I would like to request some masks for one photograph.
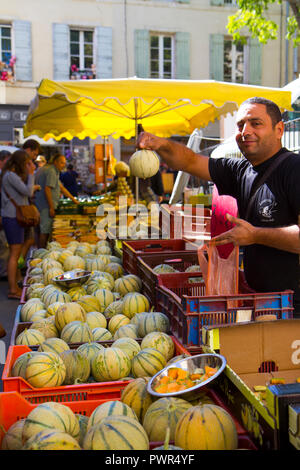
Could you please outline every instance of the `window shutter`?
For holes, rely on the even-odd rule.
[[[70,38],[69,25],[55,23],[52,25],[53,37],[53,74],[54,80],[69,80],[70,72],[70,55],[69,57],[70,49]]]
[[[177,0],[178,3],[190,3],[190,0]]]
[[[211,34],[210,37],[210,79],[220,81],[224,81],[224,36],[220,34]]]
[[[150,36],[148,30],[134,30],[134,38],[135,60],[135,75],[140,78],[149,78],[150,72]]]
[[[214,6],[220,6],[224,5],[224,0],[210,0],[210,4]]]
[[[95,28],[96,38],[96,77],[99,79],[107,79],[112,78],[112,27],[107,27],[99,26]]]
[[[25,81],[32,81],[32,49],[31,26],[31,22],[17,20],[13,22],[16,61],[15,68],[15,74],[16,80]]]
[[[184,32],[177,32],[175,39],[175,49],[176,53],[175,57],[176,63],[176,79],[190,79],[190,33]]]
[[[256,85],[261,85],[262,75],[262,46],[259,42],[257,38],[250,38],[249,45],[249,84]]]

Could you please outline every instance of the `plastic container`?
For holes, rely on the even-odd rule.
[[[185,253],[188,249],[195,251],[195,246],[190,244],[182,239],[166,239],[168,240],[159,239],[155,240],[148,239],[144,240],[124,240],[122,244],[122,249],[123,267],[126,272],[133,274],[137,274],[137,257],[143,254],[150,253],[159,253],[164,255],[169,254],[173,256],[174,252],[181,252],[181,254]]]
[[[100,399],[105,395],[107,400],[109,399],[113,400],[119,398],[121,392],[131,380],[123,380],[107,382],[88,383],[71,385],[63,385],[58,387],[46,388],[33,388],[26,380],[21,377],[11,377],[11,370],[15,361],[20,355],[33,349],[27,346],[19,345],[10,346],[8,350],[7,356],[2,376],[3,392],[15,391],[31,402],[36,403],[51,401],[68,402],[78,400]],[[175,351],[174,355],[189,354],[176,338],[172,337],[175,347]],[[112,342],[101,342],[100,344],[108,346],[108,343],[112,344]],[[75,348],[77,344],[71,345]]]
[[[237,312],[240,310],[251,310],[251,320],[255,320],[261,315],[276,315],[277,319],[286,319],[293,318],[293,291],[289,291],[269,293],[263,293],[241,294],[230,296],[205,296],[205,285],[202,279],[201,273],[174,273],[167,276],[158,275],[158,284],[156,288],[156,309],[166,314],[170,321],[170,329],[172,334],[190,351],[202,345],[202,325],[209,325],[228,324],[236,322],[237,318]],[[190,278],[200,278],[200,283],[190,283]]]
[[[188,204],[183,205],[179,204],[167,205],[169,204],[161,204],[160,208],[161,212],[161,227],[162,237],[167,238],[187,238],[192,239],[201,237],[204,239],[210,238],[211,226],[211,211],[209,208],[205,208]]]
[[[152,305],[156,306],[156,291],[155,289],[158,283],[158,274],[153,271],[153,268],[160,264],[166,264],[181,272],[183,272],[192,265],[198,265],[197,251],[191,251],[168,253],[149,253],[141,255],[137,257],[137,274],[141,279],[143,283],[143,291],[151,300]],[[164,277],[174,273],[164,273],[159,275]]]
[[[39,403],[31,403],[23,397],[18,392],[4,392],[0,394],[0,448],[6,431],[18,420],[26,418],[32,410],[36,408]],[[67,406],[76,414],[82,414],[86,416],[90,416],[96,407],[111,399],[103,394],[102,399],[92,400],[77,400],[64,403]],[[245,431],[233,417],[236,425],[238,436],[238,449],[258,450],[257,449]],[[217,395],[213,392],[208,392],[220,407],[221,403]],[[162,442],[150,442],[150,449],[152,449],[163,444]]]

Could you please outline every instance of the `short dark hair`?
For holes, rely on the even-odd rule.
[[[10,152],[6,150],[1,150],[0,153],[0,161],[3,161],[11,156],[11,152]]]
[[[73,170],[73,168],[74,168],[72,164],[68,164],[67,169],[69,170]]]
[[[265,105],[267,114],[270,116],[272,122],[272,126],[275,127],[275,126],[278,122],[282,121],[282,115],[279,108],[277,104],[272,101],[262,97],[253,97],[244,101],[240,106],[247,104],[261,104]]]
[[[34,139],[29,139],[24,142],[22,147],[24,150],[28,148],[32,150],[37,150],[41,151],[40,146],[39,142],[38,142]]]

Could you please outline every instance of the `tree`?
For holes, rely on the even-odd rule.
[[[243,33],[247,27],[252,37],[257,37],[260,42],[265,44],[270,40],[276,39],[278,34],[278,25],[273,21],[268,18],[268,9],[271,4],[282,4],[282,0],[236,0],[239,8],[237,12],[233,15],[228,17],[227,29],[232,36],[234,41],[238,41],[245,42],[245,37]],[[287,25],[286,38],[293,41],[295,48],[300,42],[300,0],[288,0],[287,3],[289,4],[291,13],[287,19]]]

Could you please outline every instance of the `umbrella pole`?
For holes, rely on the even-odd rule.
[[[138,135],[138,131],[137,114],[137,101],[135,97],[135,117],[136,115],[135,122],[135,136],[136,142],[137,144]],[[138,208],[139,192],[139,179],[137,176],[135,179],[136,201],[136,208]],[[138,150],[137,146],[136,149],[137,150]]]
[[[107,191],[107,144],[107,137],[104,137],[104,186],[105,194]]]

